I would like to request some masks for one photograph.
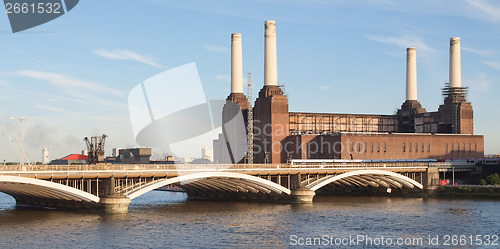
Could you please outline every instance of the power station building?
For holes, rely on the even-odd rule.
[[[428,112],[417,100],[416,48],[407,48],[406,73],[406,100],[395,115],[380,115],[290,112],[287,97],[278,85],[277,72],[276,21],[265,21],[264,85],[260,91],[253,107],[253,163],[284,163],[291,159],[456,159],[479,158],[484,157],[484,135],[474,135],[473,126],[473,111],[471,103],[467,99],[467,88],[461,85],[461,61],[460,38],[454,37],[450,39],[450,56],[449,81],[442,90],[445,102],[434,112]],[[223,111],[223,124],[229,121],[239,110],[243,113],[245,125],[248,121],[248,111],[251,106],[243,92],[243,83],[241,34],[232,34],[231,55],[231,91]],[[234,153],[228,140],[245,139],[231,130],[223,129],[223,133],[214,142],[214,163],[240,163],[246,161],[223,155]]]

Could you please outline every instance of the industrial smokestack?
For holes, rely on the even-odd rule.
[[[242,58],[242,54],[241,33],[233,33],[231,36],[232,40],[231,41],[231,93],[243,93],[243,75]]]
[[[265,67],[264,72],[265,76],[264,83],[265,86],[277,86],[277,59],[276,36],[276,24],[274,20],[269,20],[265,22],[265,62],[264,60]]]
[[[406,79],[406,100],[417,100],[417,81],[416,60],[416,48],[412,47],[408,48],[407,49],[407,60]]]
[[[461,87],[461,57],[460,42],[460,38],[458,37],[454,37],[450,38],[450,55],[449,76],[449,87],[452,88],[457,88]]]

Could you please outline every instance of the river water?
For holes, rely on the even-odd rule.
[[[500,241],[494,237],[500,235],[500,201],[495,200],[377,197],[316,196],[313,204],[301,205],[266,203],[194,201],[186,200],[185,194],[160,191],[153,191],[133,200],[128,213],[119,215],[47,210],[15,210],[15,199],[0,192],[0,248],[106,248],[111,247],[134,248],[302,248],[309,244],[314,248],[322,247],[365,248],[499,248]]]

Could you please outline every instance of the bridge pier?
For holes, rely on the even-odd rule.
[[[436,189],[439,185],[439,172],[437,167],[429,167],[427,170],[427,171],[424,176],[423,183],[425,191],[426,190],[432,190]]]
[[[128,213],[128,207],[131,202],[131,199],[125,196],[116,194],[114,195],[110,195],[101,197],[99,203],[101,210],[102,211],[106,213],[119,214]]]
[[[297,189],[291,190],[291,194],[290,194],[294,203],[312,203],[313,201],[314,196],[316,195],[315,191],[305,188],[299,188]]]
[[[117,214],[121,214],[128,213],[128,207],[132,200],[127,196],[116,193],[115,188],[116,190],[116,184],[114,175],[112,175],[111,178],[103,180],[102,185],[101,193],[105,193],[105,195],[101,196],[99,200],[100,210],[106,213]]]

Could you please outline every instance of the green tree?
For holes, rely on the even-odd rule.
[[[500,175],[496,173],[495,174],[489,175],[486,179],[489,185],[500,185]]]
[[[486,183],[485,179],[481,179],[479,184],[482,185],[486,185]]]

